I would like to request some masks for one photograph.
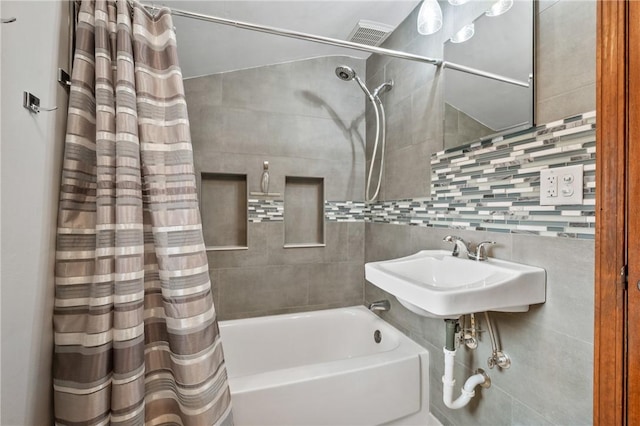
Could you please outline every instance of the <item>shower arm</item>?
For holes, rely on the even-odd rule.
[[[227,25],[242,29],[261,32],[281,36],[305,40],[330,45],[358,50],[403,59],[426,63],[443,68],[448,68],[526,88],[530,88],[530,83],[487,72],[477,69],[442,60],[395,50],[366,45],[358,43],[301,32],[274,27],[218,17],[177,9],[170,9],[171,15],[187,18]],[[158,6],[145,4],[142,6],[151,11],[157,11],[163,8]]]

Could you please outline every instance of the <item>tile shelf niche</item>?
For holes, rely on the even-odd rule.
[[[201,173],[201,188],[200,195],[204,242],[207,251],[248,250],[247,236],[248,222],[247,212],[248,208],[247,201],[247,176],[243,174],[217,173]]]
[[[285,179],[284,214],[284,248],[298,248],[325,247],[324,206],[324,178],[288,176]]]

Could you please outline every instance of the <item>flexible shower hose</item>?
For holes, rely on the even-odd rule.
[[[378,96],[368,96],[374,108],[376,116],[376,134],[372,156],[367,181],[365,192],[365,202],[373,202],[378,196],[381,185],[381,180],[384,167],[384,159],[386,140],[386,130],[385,132],[386,122],[384,108],[382,102]],[[378,177],[378,181],[374,195],[371,197],[369,196],[371,185],[371,180],[378,147],[380,140],[382,138],[380,163]]]

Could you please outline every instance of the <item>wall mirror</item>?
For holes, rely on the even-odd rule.
[[[534,97],[533,80],[530,81],[530,87],[526,88],[492,80],[450,69],[445,69],[444,81],[444,147],[447,149],[502,133],[530,127],[534,124]],[[460,27],[460,33],[453,32],[462,36],[466,30],[467,35],[473,34],[467,41],[455,40],[456,35],[444,42],[444,60],[451,62],[516,79],[526,81],[528,76],[533,76],[534,40],[534,14],[532,1],[514,1],[510,9],[496,17],[485,13]]]

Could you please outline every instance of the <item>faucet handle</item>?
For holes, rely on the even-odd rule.
[[[476,247],[476,251],[474,256],[472,256],[475,260],[480,261],[488,260],[487,259],[488,257],[486,253],[485,246],[497,244],[496,243],[495,241],[483,241],[479,243],[478,243]]]
[[[443,241],[450,242],[454,243],[454,247],[452,252],[452,256],[457,257],[461,252],[468,255],[468,247],[465,241],[461,237],[450,235],[448,235],[443,238]]]

